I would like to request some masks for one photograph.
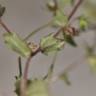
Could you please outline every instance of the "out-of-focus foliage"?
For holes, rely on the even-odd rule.
[[[96,72],[96,55],[92,55],[94,56],[89,56],[87,59],[91,69],[93,72]]]
[[[94,72],[96,72],[96,57],[95,50],[94,46],[89,46],[87,43],[86,46],[86,58],[90,67],[90,69]],[[95,42],[96,42],[96,41],[95,40]]]
[[[67,4],[72,4],[73,5],[75,1],[76,0],[58,0],[58,5],[61,10],[63,10],[65,6],[69,5]]]
[[[88,22],[87,18],[83,17],[85,16],[81,16],[77,19],[79,19],[79,25],[81,30],[86,30],[87,27],[88,29]]]
[[[90,0],[85,0],[84,7],[85,12],[84,10],[85,15],[86,15],[90,18],[87,18],[93,22],[96,22],[93,20],[96,20],[96,2],[95,1],[93,2]]]

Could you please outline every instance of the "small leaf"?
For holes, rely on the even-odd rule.
[[[6,8],[0,5],[0,17],[2,17],[4,13]]]
[[[40,44],[41,49],[44,54],[48,55],[49,53],[56,52],[60,50],[61,50],[64,45],[64,41],[61,41],[55,38],[54,38],[53,34],[49,34],[49,35],[42,38]]]
[[[24,57],[28,57],[31,53],[32,52],[27,43],[23,40],[15,33],[11,32],[13,33],[6,33],[4,34],[4,38],[6,45],[14,51],[18,53],[20,53],[18,54]]]
[[[64,82],[68,85],[70,85],[72,83],[69,81],[68,74],[65,72],[59,76],[59,79],[64,80]]]
[[[90,56],[87,58],[91,69],[93,72],[96,72],[96,55],[94,56]]]
[[[81,30],[85,30],[88,26],[88,22],[86,18],[82,16],[80,16],[79,19],[79,25]]]
[[[77,45],[74,40],[72,36],[63,32],[64,38],[65,41],[71,45],[75,47],[77,46]]]
[[[57,26],[58,28],[58,26],[63,27],[65,26],[68,20],[66,15],[62,12],[59,10],[56,11],[56,16],[54,16],[54,21],[53,26]]]
[[[48,9],[53,12],[56,12],[57,8],[56,2],[53,1],[55,0],[50,0],[47,4]]]

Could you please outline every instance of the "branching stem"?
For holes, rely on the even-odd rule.
[[[29,34],[29,35],[24,38],[25,41],[29,39],[29,38],[37,33],[41,30],[51,25],[53,21],[53,20],[49,21],[48,23],[41,26],[35,30],[30,33]]]

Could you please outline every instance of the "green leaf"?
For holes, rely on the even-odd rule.
[[[56,52],[60,50],[61,50],[64,45],[64,41],[59,40],[55,38],[54,37],[53,35],[55,34],[49,34],[49,35],[42,38],[40,44],[41,49],[44,54],[48,55],[49,53]]]
[[[80,16],[79,19],[79,25],[81,30],[85,30],[88,26],[88,22],[86,18],[84,16]]]
[[[58,26],[63,27],[67,24],[68,19],[66,15],[62,12],[59,10],[56,11],[56,16],[54,16],[54,21],[53,26],[60,27]]]
[[[72,36],[63,32],[64,38],[65,41],[69,44],[75,47],[77,46],[77,45],[74,40]]]
[[[36,79],[32,80],[28,80],[27,83],[26,96],[49,96],[48,84],[45,80],[39,79]],[[19,96],[20,96],[20,78],[18,78],[15,83],[15,93]]]
[[[4,7],[0,5],[0,17],[2,17],[5,12],[5,7]]]
[[[63,80],[67,85],[70,85],[72,83],[69,81],[68,74],[65,72],[63,73],[59,76],[59,79]]]
[[[31,48],[29,48],[28,44],[23,40],[15,33],[11,32],[13,33],[5,33],[4,36],[5,44],[14,51],[18,53],[20,53],[18,54],[24,57],[28,57],[31,53],[31,51],[32,53]]]
[[[96,55],[92,55],[94,56],[90,56],[87,58],[91,69],[93,71],[91,72],[96,72]]]
[[[36,79],[31,81],[33,82],[31,83],[30,84],[27,88],[29,88],[27,90],[27,94],[26,92],[27,96],[49,96],[48,87],[47,81],[46,83],[45,81],[41,79],[40,81],[40,79]]]

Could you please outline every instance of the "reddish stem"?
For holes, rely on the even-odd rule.
[[[0,19],[0,23],[2,27],[7,31],[5,32],[11,33],[11,31],[10,30],[2,20],[3,19]]]
[[[73,16],[77,10],[79,6],[80,6],[83,1],[84,0],[79,0],[75,6],[74,7],[72,11],[69,15],[68,17],[68,21],[70,21],[70,20]]]
[[[27,60],[24,71],[23,77],[21,79],[20,92],[20,96],[26,96],[26,92],[27,84],[28,77],[28,73],[30,62],[32,58],[33,57],[38,53],[40,52],[40,48],[38,48],[35,52],[31,54]]]

